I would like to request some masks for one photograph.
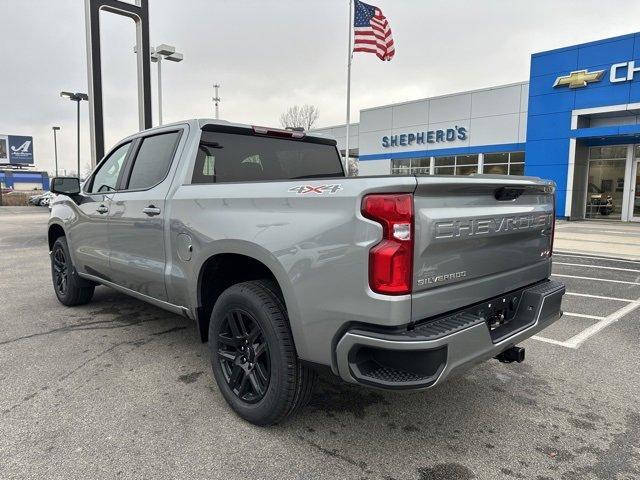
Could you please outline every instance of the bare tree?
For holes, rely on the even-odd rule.
[[[347,168],[348,172],[347,175],[351,177],[359,176],[359,167],[357,159],[351,158],[349,158],[347,164]]]
[[[284,113],[280,117],[280,122],[283,128],[302,128],[306,131],[312,129],[319,118],[319,109],[315,106],[306,104],[302,106],[296,105],[291,107]]]

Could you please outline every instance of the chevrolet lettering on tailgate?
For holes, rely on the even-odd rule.
[[[530,215],[463,219],[454,219],[437,222],[434,229],[434,239],[454,238],[496,234],[525,230],[533,230],[538,229],[543,230],[551,227],[553,220],[553,216],[549,214],[539,214],[537,215]]]

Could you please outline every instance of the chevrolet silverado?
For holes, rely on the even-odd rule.
[[[442,383],[452,372],[492,357],[504,362],[523,361],[525,350],[516,345],[560,318],[564,285],[550,280],[555,216],[555,184],[538,178],[510,176],[407,176],[347,177],[335,141],[303,132],[256,127],[211,120],[191,120],[146,130],[122,140],[104,157],[81,187],[78,178],[54,178],[51,191],[58,194],[52,204],[48,235],[54,291],[61,304],[73,306],[90,302],[96,285],[104,285],[193,320],[203,341],[208,341],[213,374],[221,392],[234,411],[253,424],[275,424],[301,408],[310,399],[318,368],[325,368],[346,382],[384,389],[426,389]]]

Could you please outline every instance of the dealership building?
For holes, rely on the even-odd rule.
[[[538,176],[556,181],[557,187],[557,215],[572,219],[614,219],[626,221],[640,221],[640,33],[532,54],[529,81],[360,110],[360,123],[350,126],[350,154],[359,157],[359,175],[419,174],[467,175],[476,173]],[[345,125],[319,129],[315,131],[336,138],[340,148],[345,149]]]

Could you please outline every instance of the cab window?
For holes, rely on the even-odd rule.
[[[292,139],[205,131],[202,135],[192,177],[192,184],[284,180],[311,178],[327,178],[344,176],[341,161],[335,145],[322,142],[316,139]]]
[[[177,131],[167,133],[157,134],[143,139],[133,164],[127,187],[127,190],[137,190],[148,189],[160,183],[166,176],[170,168],[181,132]]]
[[[116,189],[117,182],[126,157],[132,143],[129,142],[117,148],[107,159],[94,174],[91,186],[88,192],[93,194],[102,193],[107,193]]]

